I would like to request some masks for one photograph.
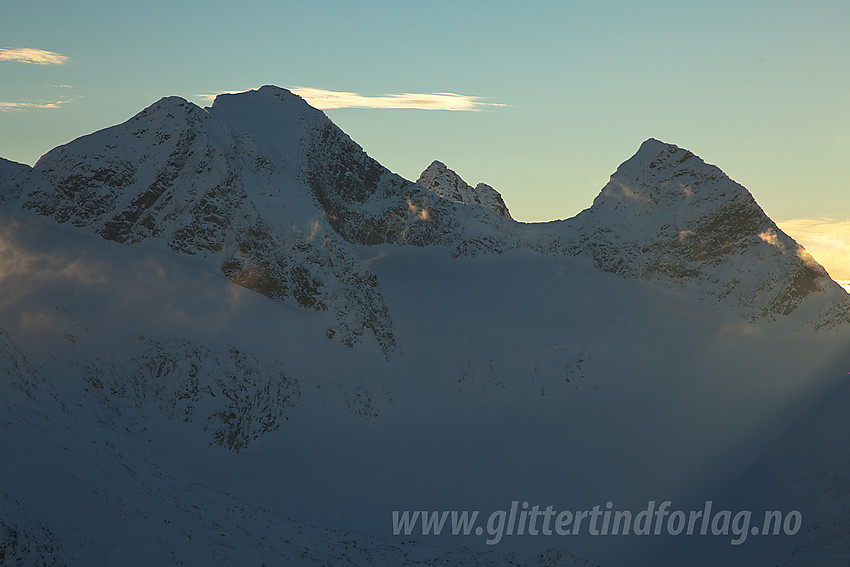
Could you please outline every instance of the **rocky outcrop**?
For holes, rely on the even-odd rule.
[[[499,193],[489,185],[482,183],[477,184],[474,188],[461,179],[459,175],[441,162],[435,160],[422,173],[417,181],[417,183],[429,189],[440,196],[455,202],[466,204],[476,204],[490,209],[502,216],[510,219],[512,218],[504,201]]]
[[[286,375],[278,365],[265,366],[253,355],[231,348],[224,352],[217,352],[186,340],[158,341],[138,336],[129,346],[136,354],[125,361],[115,357],[95,359],[85,365],[84,377],[89,393],[98,398],[99,406],[121,412],[131,407],[154,406],[170,418],[178,418],[188,423],[196,422],[211,435],[211,443],[238,452],[263,434],[276,430],[287,417],[287,412],[298,404],[301,393],[298,381]]]

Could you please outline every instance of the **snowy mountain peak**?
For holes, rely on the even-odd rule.
[[[330,122],[323,113],[309,105],[304,99],[284,88],[267,85],[255,90],[251,90],[239,93],[224,93],[217,96],[208,111],[219,118],[226,116],[234,118],[234,113],[244,120],[259,113],[265,115],[266,121],[252,124],[258,131],[270,129],[276,121],[286,117],[303,121],[308,117],[312,118],[311,122],[313,126]]]
[[[791,314],[812,292],[828,292],[820,297],[829,307],[811,321],[814,326],[830,326],[848,322],[846,296],[802,247],[780,230],[758,205],[748,190],[730,178],[716,166],[708,164],[691,152],[655,139],[650,139],[643,143],[637,153],[618,168],[590,207],[572,220],[580,235],[581,246],[593,256],[599,268],[626,276],[663,282],[679,287],[694,287],[703,298],[734,305],[741,314],[751,319]]]
[[[454,171],[450,169],[442,162],[435,160],[424,170],[417,181],[417,183],[424,186],[440,196],[455,202],[466,204],[479,204],[491,209],[508,219],[512,218],[500,194],[488,184],[480,183],[474,188],[468,184]]]
[[[230,99],[252,99],[275,103],[289,103],[301,106],[305,105],[309,106],[304,99],[285,88],[273,85],[264,85],[257,89],[253,89],[237,93],[224,93],[217,96],[216,101],[220,98],[223,100]]]
[[[632,214],[646,214],[652,209],[660,208],[678,210],[701,203],[704,207],[715,207],[719,202],[740,199],[740,205],[755,206],[755,201],[746,189],[729,178],[717,167],[706,163],[690,151],[650,138],[643,143],[635,155],[620,166],[594,202],[594,206],[604,206],[628,211]],[[659,215],[658,211],[653,210],[650,214]]]
[[[499,192],[484,183],[472,187],[441,161],[433,161],[414,184],[394,174],[375,160],[322,113],[286,89],[266,85],[257,90],[219,95],[207,110],[178,97],[164,97],[124,123],[86,136],[48,152],[32,169],[0,161],[0,199],[117,242],[139,244],[195,257],[237,284],[267,296],[331,315],[326,335],[349,345],[373,335],[387,356],[396,350],[393,327],[377,278],[355,246],[390,244],[449,246],[452,256],[498,253],[523,247],[547,254],[590,257],[598,269],[692,291],[701,299],[728,304],[745,317],[756,318],[790,313],[811,293],[839,289],[797,243],[778,229],[745,188],[689,151],[652,138],[617,169],[590,208],[569,220],[536,225],[514,222]],[[846,295],[842,291],[835,314],[817,320],[846,322]]]
[[[205,111],[198,106],[178,96],[168,96],[160,99],[133,116],[128,122],[133,124],[142,123],[148,123],[154,125],[162,125],[180,117],[185,119],[191,116],[196,119],[202,119],[205,115]]]
[[[284,89],[266,87],[252,92],[219,96],[212,108],[205,110],[176,96],[161,99],[124,123],[92,134],[50,151],[33,169],[21,196],[21,207],[91,232],[110,240],[194,256],[238,285],[311,311],[330,312],[325,335],[350,346],[371,335],[388,357],[395,349],[392,326],[375,278],[365,263],[329,225],[328,216],[309,181],[339,166],[345,156],[361,156],[362,150],[341,133],[332,139],[326,133],[338,130],[324,115]],[[313,156],[314,148],[336,152],[331,160]],[[344,179],[350,178],[345,170],[337,172]]]
[[[643,143],[635,155],[621,164],[593,202],[593,206],[576,217],[584,224],[589,221],[599,226],[617,226],[622,236],[650,240],[668,231],[690,234],[699,227],[712,234],[711,240],[723,239],[723,245],[701,247],[702,255],[720,252],[733,243],[776,227],[745,188],[728,177],[718,167],[706,163],[690,151],[654,139],[650,139]]]

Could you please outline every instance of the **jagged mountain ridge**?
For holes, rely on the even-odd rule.
[[[473,203],[482,205],[491,209],[508,219],[512,219],[507,207],[499,193],[492,187],[484,183],[477,184],[474,188],[468,184],[455,172],[439,161],[435,160],[422,173],[416,182],[443,197],[461,203]]]
[[[469,254],[523,247],[549,254],[590,257],[597,268],[626,277],[656,282],[667,288],[687,291],[701,300],[724,306],[752,321],[789,315],[812,293],[821,300],[819,310],[808,323],[815,328],[841,326],[850,321],[850,297],[807,252],[769,218],[746,189],[726,176],[719,168],[706,163],[690,151],[651,138],[643,143],[636,154],[620,166],[589,208],[570,219],[539,224],[520,223],[503,227],[503,234],[473,237],[458,248]],[[458,202],[483,202],[459,176],[439,162],[433,162],[423,173],[419,182]],[[480,247],[469,246],[479,239],[487,243]],[[499,211],[498,205],[490,204],[486,207]]]
[[[499,253],[522,247],[547,254],[589,257],[600,270],[655,282],[725,306],[749,320],[789,315],[812,293],[823,303],[811,324],[816,327],[843,325],[850,319],[850,301],[823,269],[763,213],[748,191],[686,150],[651,139],[618,169],[589,209],[570,219],[533,225],[514,221],[498,192],[482,183],[473,189],[442,163],[434,161],[414,184],[394,174],[370,157],[322,113],[285,89],[266,87],[246,93],[222,95],[206,110],[177,97],[166,97],[123,124],[86,136],[47,153],[28,174],[19,166],[3,165],[4,195],[24,208],[97,233],[105,239],[132,244],[155,242],[179,253],[206,258],[231,281],[254,291],[313,310],[333,312],[337,322],[326,334],[351,346],[370,334],[388,357],[396,351],[391,315],[383,303],[378,280],[350,245],[400,244],[448,246],[453,256]]]

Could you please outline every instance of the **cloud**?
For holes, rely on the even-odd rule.
[[[648,195],[644,194],[634,190],[629,186],[616,179],[612,178],[608,184],[603,189],[606,195],[612,196],[618,199],[628,199],[643,204],[651,203],[652,198]]]
[[[778,248],[783,252],[786,250],[783,243],[779,241],[779,239],[776,233],[773,228],[768,228],[768,229],[759,234],[758,237],[765,242]]]
[[[442,92],[434,93],[412,93],[390,94],[375,96],[367,96],[352,92],[336,91],[304,87],[296,87],[289,89],[294,93],[300,96],[313,106],[320,109],[355,108],[384,109],[408,109],[431,110],[464,111],[480,111],[483,107],[492,106],[506,106],[502,104],[481,102],[481,97]]]
[[[375,109],[408,109],[458,111],[477,112],[488,106],[501,107],[505,104],[483,102],[481,97],[442,92],[436,93],[412,93],[390,94],[375,96],[368,96],[351,92],[335,91],[305,87],[291,87],[290,91],[303,98],[313,107],[324,110],[346,108]],[[224,91],[214,94],[199,94],[194,96],[208,103],[212,102],[218,94],[234,94],[246,91]]]
[[[4,48],[0,50],[0,61],[9,61],[41,65],[61,65],[68,61],[69,57],[53,52],[44,50],[28,48]]]
[[[48,109],[58,108],[62,105],[71,101],[67,100],[57,100],[59,101],[54,101],[42,103],[28,102],[8,102],[0,101],[0,112],[14,111],[19,110]]]
[[[736,337],[746,338],[744,337],[756,338],[762,336],[762,329],[757,325],[746,321],[737,323],[725,325],[718,330],[717,337],[729,335]]]
[[[243,93],[248,91],[250,89],[244,89],[242,90],[236,90],[220,91],[215,93],[211,93],[197,94],[193,97],[208,103],[212,103],[215,99],[215,98],[221,94],[238,94]]]
[[[0,308],[4,308],[21,298],[27,296],[39,285],[46,283],[66,284],[70,282],[75,282],[87,285],[104,284],[107,280],[98,264],[84,262],[79,258],[73,258],[58,254],[48,253],[32,250],[24,243],[26,239],[26,231],[20,223],[4,218],[0,218],[0,279]]]
[[[386,253],[382,248],[377,255],[371,257],[366,259],[365,262],[366,265],[369,266],[373,263],[381,260],[385,258],[386,257]]]
[[[850,221],[826,218],[816,219],[793,219],[776,223],[782,231],[788,234],[804,247],[819,263],[823,265],[834,279],[843,280],[850,280]]]

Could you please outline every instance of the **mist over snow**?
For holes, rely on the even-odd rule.
[[[832,565],[850,558],[846,508],[850,503],[850,387],[850,297],[805,250],[766,216],[749,191],[688,150],[651,138],[618,167],[588,208],[573,218],[547,223],[517,223],[496,188],[469,184],[433,156],[423,156],[424,173],[415,183],[386,170],[323,114],[286,89],[268,86],[247,93],[221,95],[206,109],[176,97],[162,98],[129,120],[53,149],[33,167],[0,161],[0,563],[60,565],[475,565],[479,566]],[[759,529],[765,511],[798,512],[803,522],[794,533],[712,535],[508,535],[488,546],[487,516],[518,501],[561,510],[640,510],[668,499],[676,510],[749,510]],[[392,511],[479,510],[481,535],[393,535]]]

